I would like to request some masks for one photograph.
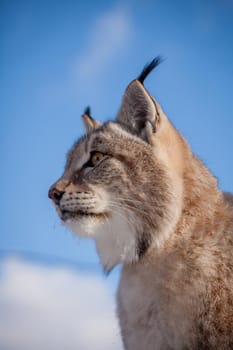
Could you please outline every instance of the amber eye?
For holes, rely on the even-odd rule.
[[[97,151],[98,152],[93,152],[92,156],[91,154],[91,160],[90,158],[92,165],[93,166],[94,166],[104,157],[104,153],[103,155],[102,153]]]

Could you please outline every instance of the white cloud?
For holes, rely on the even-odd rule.
[[[115,306],[113,297],[101,278],[93,274],[86,275],[71,271],[65,268],[40,266],[12,258],[8,258],[3,261],[0,273],[0,349],[9,350],[65,350],[101,350],[105,349],[112,350],[122,350],[118,325],[114,312]]]
[[[127,46],[131,37],[132,30],[132,26],[130,18],[125,8],[113,8],[112,10],[103,14],[94,23],[90,30],[89,35],[87,38],[87,43],[83,53],[80,54],[75,64],[75,70],[79,79],[88,79],[101,74],[117,55],[123,51]]]

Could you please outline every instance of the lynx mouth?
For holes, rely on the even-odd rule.
[[[61,210],[61,218],[63,221],[67,221],[69,219],[74,219],[78,220],[82,218],[88,218],[101,219],[105,219],[107,215],[107,213],[97,213],[81,211],[73,212],[66,210]]]

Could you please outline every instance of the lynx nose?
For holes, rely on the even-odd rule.
[[[49,189],[48,196],[49,198],[53,200],[53,202],[57,205],[59,205],[61,199],[64,193],[65,192],[60,190],[54,186],[53,186]]]

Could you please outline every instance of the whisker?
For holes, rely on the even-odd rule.
[[[130,204],[124,203],[125,204],[121,203],[120,204],[124,204],[120,206],[122,207],[120,208],[131,209],[132,211],[136,211],[144,215],[144,216],[148,216],[149,217],[148,213],[145,210],[141,209],[137,208],[139,207],[131,206]],[[112,201],[109,201],[109,205],[111,203],[116,205],[119,206],[119,204],[118,202],[114,201],[110,200]]]
[[[129,209],[127,208],[118,207],[120,206],[112,202],[108,203],[110,204],[110,208],[113,207],[117,214],[119,214],[122,218],[122,219],[128,223],[131,228],[135,229],[135,225],[134,224],[129,218],[130,217],[128,217],[121,212],[122,209],[127,209],[125,210]]]

